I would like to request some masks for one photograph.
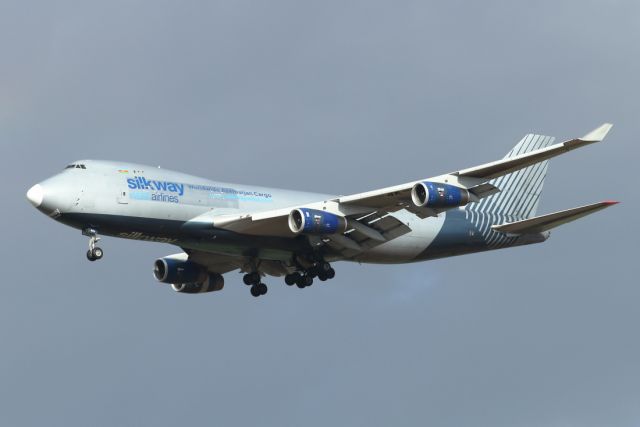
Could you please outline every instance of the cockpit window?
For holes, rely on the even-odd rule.
[[[70,169],[74,168],[81,169],[86,169],[86,166],[83,164],[70,164],[65,167],[65,169]]]

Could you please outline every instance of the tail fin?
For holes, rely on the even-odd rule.
[[[535,216],[538,206],[548,166],[547,160],[495,179],[489,182],[500,189],[500,193],[484,199],[470,207],[471,211],[498,214],[517,219],[526,219]],[[554,137],[532,134],[528,134],[504,157],[506,159],[551,145],[555,141]]]

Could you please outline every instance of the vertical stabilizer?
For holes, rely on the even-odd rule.
[[[548,166],[547,160],[495,179],[489,182],[500,189],[501,192],[482,200],[478,203],[469,207],[470,211],[497,214],[516,219],[526,219],[535,216],[538,206]],[[505,159],[546,147],[554,143],[555,137],[532,134],[528,134],[506,155]]]

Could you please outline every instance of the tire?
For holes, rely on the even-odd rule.
[[[285,277],[285,283],[289,286],[290,286],[294,285],[297,281],[296,273],[291,273],[293,274],[287,274]]]
[[[96,261],[96,258],[94,258],[91,250],[88,250],[86,254],[86,256],[88,260],[94,262],[92,261]]]
[[[305,286],[305,278],[304,276],[300,276],[296,282],[296,286],[300,289],[303,289]]]
[[[243,283],[248,286],[251,286],[252,284],[250,276],[250,274],[245,274],[243,277]]]
[[[268,289],[268,288],[265,283],[261,283],[257,285],[256,285],[260,294],[260,295],[264,295],[267,293]]]
[[[304,286],[307,287],[312,285],[313,283],[313,277],[312,277],[308,275],[306,276],[304,276]]]
[[[318,275],[318,279],[323,282],[327,280],[328,278],[325,273],[322,273]]]
[[[250,292],[253,297],[258,297],[262,294],[259,291],[257,284],[250,287]]]
[[[326,277],[329,279],[333,279],[335,276],[335,270],[332,268],[330,268],[326,273]]]

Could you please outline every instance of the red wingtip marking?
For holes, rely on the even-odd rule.
[[[607,205],[614,205],[620,203],[619,201],[608,200],[601,202]]]

